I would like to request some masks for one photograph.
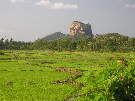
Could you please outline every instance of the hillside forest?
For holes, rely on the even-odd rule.
[[[93,37],[85,38],[81,37],[71,38],[66,37],[55,40],[45,40],[39,39],[33,42],[15,41],[11,38],[10,40],[8,39],[1,38],[0,41],[0,49],[3,50],[48,50],[65,51],[91,51],[108,52],[124,52],[135,51],[135,38],[126,36],[116,33],[106,33],[108,34],[96,35]]]

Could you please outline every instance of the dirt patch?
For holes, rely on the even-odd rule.
[[[79,67],[63,67],[68,69],[75,68],[73,69],[77,68],[81,68]]]
[[[13,86],[13,82],[9,81],[11,82],[8,82],[4,85],[9,86]]]
[[[59,72],[66,72],[74,75],[78,75],[82,72],[76,69],[66,69],[63,67],[61,67],[59,68],[54,69]]]
[[[81,84],[83,83],[77,82],[66,80],[56,80],[58,81],[53,81],[52,84],[68,84],[75,85],[83,87],[85,85]]]
[[[71,69],[67,69],[63,67],[58,67],[54,69],[54,67],[52,67],[48,66],[48,68],[56,70],[58,72],[66,72],[71,74],[73,75],[69,78],[65,80],[57,80],[50,83],[53,84],[66,84],[75,85],[80,87],[79,90],[75,91],[74,94],[65,98],[64,101],[71,101],[72,99],[72,98],[76,97],[80,96],[79,95],[78,91],[84,87],[85,85],[84,84],[80,82],[76,82],[75,80],[82,77],[82,72],[86,71],[85,70]]]
[[[43,61],[45,62],[41,62],[41,64],[53,64],[57,62],[49,61]]]
[[[99,67],[106,67],[108,65],[104,64],[98,64]]]
[[[72,69],[65,69],[64,67],[60,67],[58,68],[54,69],[59,72],[66,72],[72,74],[72,76],[66,80],[57,80],[52,82],[52,84],[65,84],[76,85],[82,87],[85,85],[79,82],[76,82],[74,81],[82,76],[82,74],[80,70]]]
[[[31,82],[26,83],[29,85],[36,85],[38,83]]]

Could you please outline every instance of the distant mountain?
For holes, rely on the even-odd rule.
[[[41,39],[44,40],[55,40],[60,39],[65,37],[66,35],[60,32],[56,32],[43,38]]]
[[[84,24],[84,23],[78,21],[74,21],[70,26],[68,35],[64,34],[60,32],[56,32],[41,39],[42,40],[51,40],[64,39],[62,38],[67,39],[73,39],[74,40],[82,38],[92,38],[93,36],[91,26],[88,22],[88,24]]]

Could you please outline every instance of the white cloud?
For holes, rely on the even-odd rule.
[[[66,8],[73,9],[77,9],[78,7],[78,5],[76,4],[65,4],[61,2],[56,2],[52,3],[51,1],[47,0],[48,1],[42,0],[36,3],[35,4],[39,6],[42,6],[53,9],[68,9]]]
[[[22,2],[24,2],[24,0],[10,0],[12,4],[13,3]]]
[[[135,4],[126,4],[125,7],[130,8],[135,8]]]
[[[59,2],[61,3],[53,3],[55,4],[51,7],[54,8],[74,8],[74,9],[78,8],[78,5],[74,4],[66,4]]]
[[[46,1],[42,0],[41,1],[36,3],[36,5],[40,6],[44,6],[49,7],[51,6],[51,2],[50,1]]]

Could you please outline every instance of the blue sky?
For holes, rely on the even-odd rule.
[[[93,32],[95,34],[99,34],[111,32],[117,32],[122,34],[131,36],[135,36],[135,0],[0,0],[0,37],[14,38],[15,40],[28,41],[33,41],[37,39],[45,36],[54,32],[60,31],[66,34],[71,23],[75,20],[81,21],[85,23],[89,22],[92,26]]]

